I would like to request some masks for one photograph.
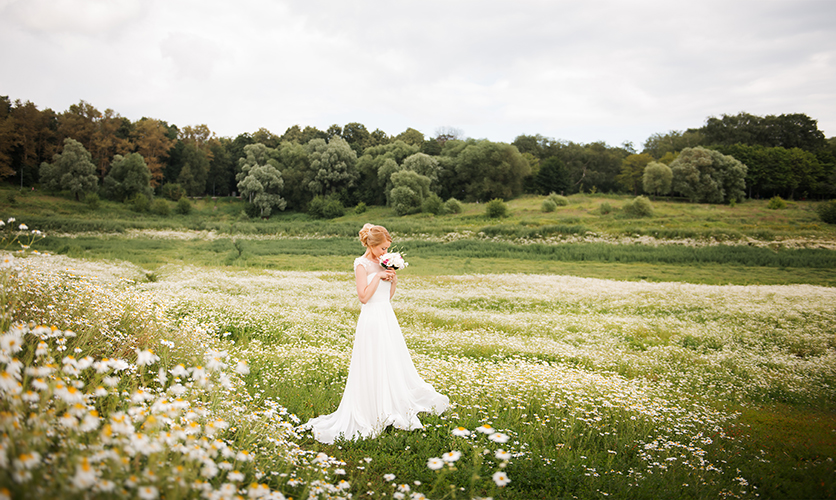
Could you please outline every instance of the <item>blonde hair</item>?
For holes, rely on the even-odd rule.
[[[385,227],[366,223],[359,232],[360,240],[364,247],[374,247],[379,245],[385,241],[391,242],[392,239]]]

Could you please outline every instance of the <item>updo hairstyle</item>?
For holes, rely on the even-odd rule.
[[[392,239],[385,227],[366,223],[359,232],[360,240],[364,247],[368,248],[377,246],[386,241],[391,242]]]

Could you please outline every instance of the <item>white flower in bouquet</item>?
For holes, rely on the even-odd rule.
[[[390,253],[386,253],[380,257],[380,262],[381,266],[387,269],[398,270],[402,269],[408,266],[408,264],[404,259],[402,255],[398,252],[392,252]]]

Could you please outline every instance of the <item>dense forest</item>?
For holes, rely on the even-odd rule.
[[[205,125],[179,127],[158,119],[142,118],[133,122],[108,108],[103,112],[83,100],[61,113],[0,95],[0,180],[23,189],[37,188],[66,193],[80,200],[92,194],[118,200],[160,196],[176,200],[182,196],[242,196],[250,202],[253,215],[269,216],[275,209],[326,213],[328,206],[391,205],[400,214],[431,210],[445,200],[486,201],[496,198],[508,199],[527,193],[621,192],[635,194],[673,195],[711,203],[770,197],[827,199],[836,196],[836,138],[825,139],[815,120],[802,113],[759,117],[745,113],[708,118],[702,127],[651,135],[639,153],[631,144],[611,146],[601,141],[585,144],[521,134],[510,144],[463,137],[457,129],[441,129],[432,138],[412,128],[392,136],[378,129],[371,132],[361,123],[333,125],[326,130],[294,125],[279,136],[264,128],[232,138],[218,137]]]

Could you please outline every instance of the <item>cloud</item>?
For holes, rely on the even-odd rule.
[[[828,135],[836,134],[836,41],[831,32],[836,16],[832,0],[763,0],[757,3],[708,0],[685,10],[680,3],[658,0],[591,0],[587,2],[540,0],[427,0],[423,2],[246,0],[231,2],[216,0],[32,0],[0,1],[0,45],[17,49],[0,53],[0,66],[17,69],[0,73],[0,92],[61,110],[82,98],[102,108],[109,107],[134,119],[150,115],[182,126],[205,123],[220,135],[232,136],[265,127],[279,134],[293,124],[321,127],[357,121],[394,135],[411,126],[429,135],[439,126],[458,127],[470,136],[510,142],[521,132],[583,142],[603,140],[616,145],[627,139],[639,145],[652,133],[700,126],[707,116],[746,111],[756,114],[808,113]]]
[[[201,36],[188,33],[171,33],[160,42],[160,51],[164,58],[170,59],[174,64],[177,76],[198,79],[206,79],[211,75],[214,67],[222,56],[222,52],[217,43],[210,39]]]
[[[4,13],[21,26],[38,33],[60,33],[89,35],[100,35],[120,29],[128,22],[135,19],[142,14],[142,0],[17,0],[7,4]]]

